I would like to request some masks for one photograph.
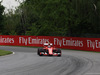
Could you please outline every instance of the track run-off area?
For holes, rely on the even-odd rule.
[[[0,46],[0,49],[4,50],[13,51],[14,53],[14,54],[3,56],[0,57],[0,75],[100,75],[100,53],[90,52],[79,51],[67,50],[62,50],[62,55],[61,57],[51,56],[41,56],[41,57],[37,55],[37,48],[23,47],[4,46]]]

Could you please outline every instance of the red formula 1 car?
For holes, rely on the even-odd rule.
[[[53,47],[52,43],[44,43],[44,48],[39,48],[37,52],[38,55],[41,56],[45,55],[46,56],[61,56],[61,50],[54,47]]]

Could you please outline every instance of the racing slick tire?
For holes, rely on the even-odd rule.
[[[40,53],[45,51],[43,49],[39,48],[37,52],[37,53],[39,56],[43,56],[44,55]]]
[[[59,52],[58,57],[61,57],[61,50],[59,48],[57,51],[58,54]]]

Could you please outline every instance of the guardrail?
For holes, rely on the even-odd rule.
[[[42,47],[43,45],[43,43],[48,42],[53,43],[54,46],[58,48],[71,49],[80,50],[91,51],[95,51],[100,52],[100,38],[86,38],[72,37],[64,37],[50,36],[18,36],[4,35],[0,35],[0,45],[4,45],[17,46],[29,46]]]

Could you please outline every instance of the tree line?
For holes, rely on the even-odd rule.
[[[74,36],[76,35],[80,37],[85,34],[100,34],[100,0],[26,0],[22,2],[19,7],[18,6],[14,12],[12,11],[14,10],[8,10],[8,13],[4,13],[4,7],[3,7],[0,2],[0,34],[5,35],[27,35],[44,36]],[[17,1],[19,0],[15,0]]]

